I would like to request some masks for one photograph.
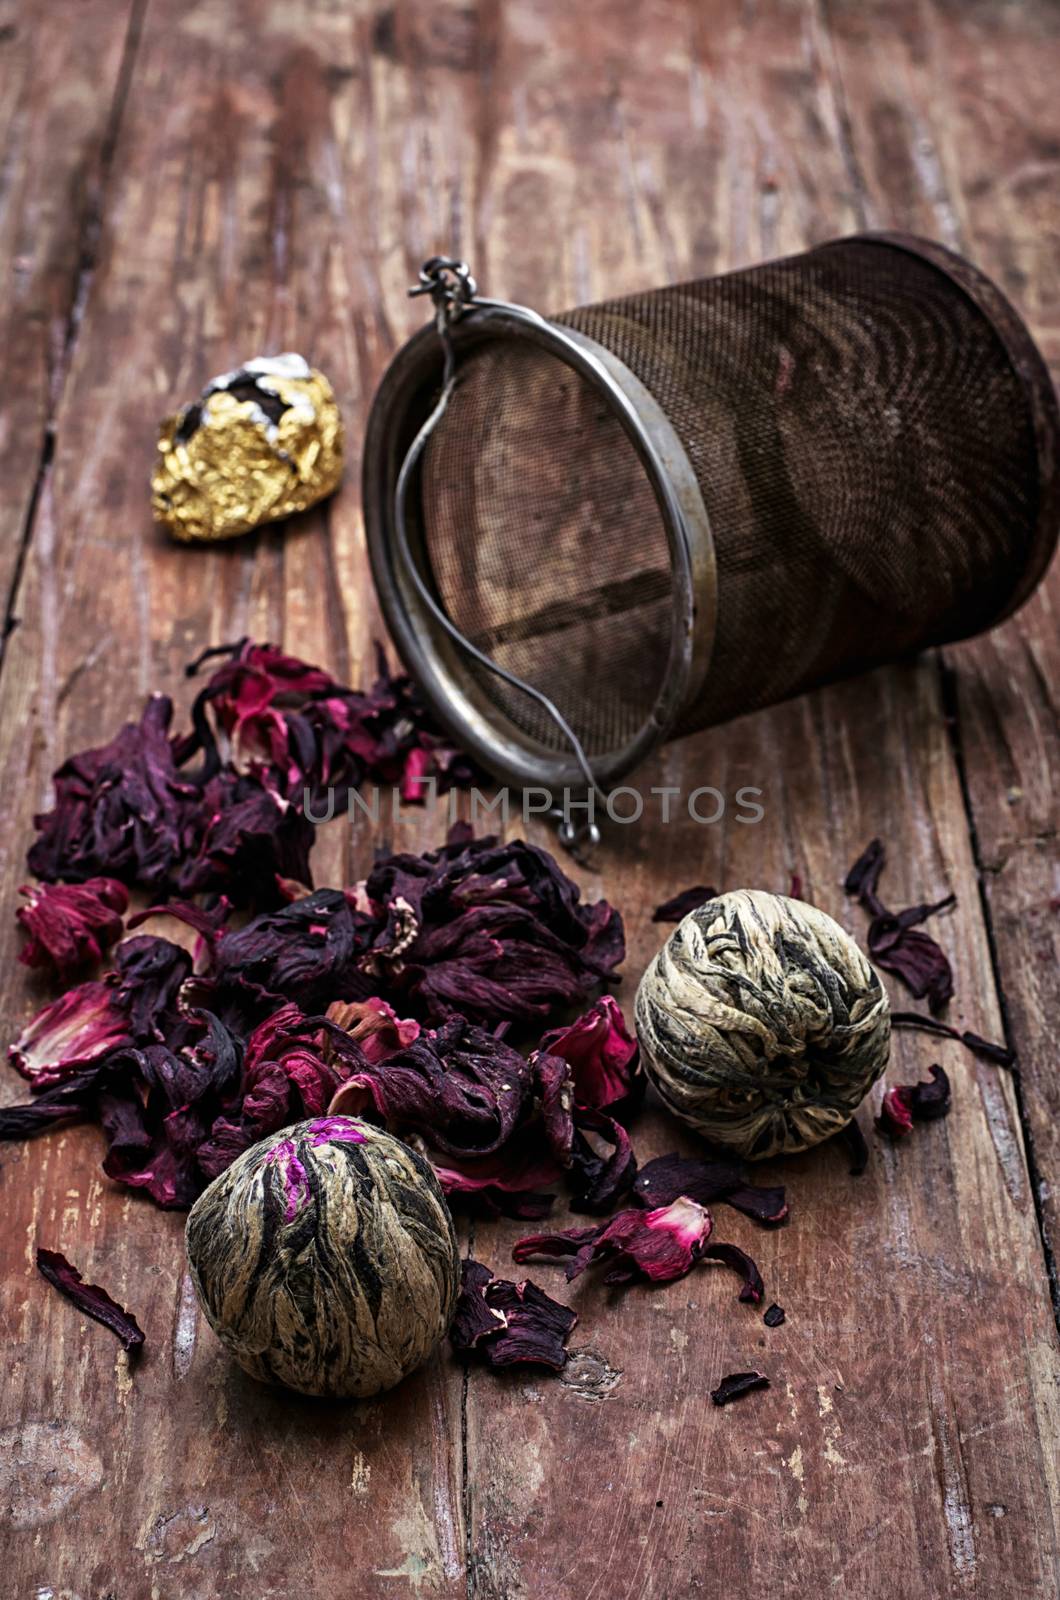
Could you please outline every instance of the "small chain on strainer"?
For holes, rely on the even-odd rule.
[[[565,737],[591,792],[606,803],[582,744],[556,704],[544,692],[510,672],[474,645],[456,626],[432,594],[410,552],[405,512],[409,482],[429,439],[445,413],[458,380],[450,327],[476,301],[477,285],[466,262],[438,255],[425,262],[419,273],[419,282],[408,290],[410,298],[430,294],[435,310],[435,323],[444,358],[442,387],[439,399],[413,439],[400,470],[395,488],[394,519],[399,555],[423,605],[460,648],[483,667],[539,704]],[[593,820],[576,829],[562,811],[554,810],[549,814],[560,819],[559,840],[574,855],[583,844],[593,847],[600,841],[600,831]]]

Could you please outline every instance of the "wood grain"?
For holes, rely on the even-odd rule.
[[[120,123],[127,82],[127,54],[134,52],[140,7],[132,0],[59,0],[46,6],[28,7],[6,0],[0,7],[0,249],[5,269],[0,285],[0,358],[3,392],[8,398],[0,441],[0,592],[7,607],[40,480],[50,454],[55,408],[63,388],[86,287],[93,267],[96,236],[105,196],[113,138]]]
[[[1051,5],[1023,4],[1002,10],[939,4],[902,7],[898,26],[883,26],[894,7],[831,6],[837,65],[849,114],[852,146],[864,175],[866,221],[934,232],[992,274],[1026,319],[1055,375],[1060,368],[1060,119],[1053,81],[1060,52],[1060,17]],[[1009,1039],[1019,1053],[1021,1106],[1058,1309],[1055,1273],[1060,1229],[1060,1100],[1051,1023],[1060,1011],[1060,842],[1056,775],[1060,768],[1060,724],[1055,691],[1060,678],[1060,567],[1057,563],[1018,617],[996,631],[943,653],[946,691],[974,837],[974,850]]]
[[[738,264],[867,224],[916,227],[979,253],[1026,307],[1055,354],[1054,16],[1043,0],[998,7],[613,0],[331,5],[324,0],[189,0],[178,9],[150,3],[127,48],[127,7],[90,0],[114,88],[123,49],[127,84],[109,155],[101,229],[58,396],[54,463],[37,498],[0,690],[0,761],[21,777],[0,842],[0,886],[9,906],[49,773],[63,754],[108,733],[203,645],[250,631],[361,679],[379,623],[365,564],[356,481],[365,408],[389,351],[421,318],[403,293],[421,258],[444,246],[470,254],[487,291],[553,307]],[[14,1592],[101,1596],[463,1596],[539,1600],[837,1591],[1046,1600],[1057,1592],[1057,1345],[1013,1082],[960,1049],[902,1035],[889,1077],[909,1081],[941,1058],[954,1083],[953,1115],[893,1150],[874,1141],[870,1172],[854,1181],[836,1150],[769,1167],[793,1200],[791,1225],[769,1234],[719,1206],[716,1233],[752,1250],[789,1321],[767,1331],[723,1268],[620,1300],[581,1282],[572,1363],[560,1380],[464,1374],[444,1354],[385,1401],[341,1409],[271,1394],[234,1372],[197,1316],[182,1262],[179,1221],[119,1193],[99,1174],[99,1135],[74,1129],[5,1152],[2,1324],[12,1355],[0,1441],[0,1517]],[[955,890],[959,905],[937,930],[955,964],[954,1020],[995,1037],[1007,1023],[1024,1059],[1023,1111],[1039,1163],[1056,1155],[1046,1022],[1056,1016],[1052,781],[1056,763],[1054,599],[1047,592],[998,635],[951,653],[953,697],[933,657],[838,687],[662,751],[643,784],[763,788],[763,823],[614,828],[581,883],[624,909],[631,936],[623,1003],[665,931],[649,921],[655,903],[691,881],[785,889],[796,872],[806,895],[861,935],[864,921],[838,888],[843,869],[875,832],[889,842],[888,895],[897,904]],[[243,356],[297,347],[331,376],[348,422],[351,465],[340,497],[296,523],[211,552],[174,548],[151,526],[146,490],[156,416]],[[136,1312],[149,1341],[138,1370],[33,1275],[35,1243],[59,1248]],[[438,820],[408,812],[370,834],[327,829],[314,857],[320,882],[351,881],[379,842],[436,843]],[[2,1016],[11,1033],[45,993],[16,966],[12,920],[0,918]],[[772,1388],[718,1412],[707,1395],[723,1371],[760,1364]],[[473,1251],[503,1272],[518,1225],[477,1223]],[[32,100],[36,127],[66,116],[59,78],[46,72]],[[653,1112],[636,1138],[641,1156],[691,1143]],[[29,514],[32,488],[8,479],[14,525]],[[80,9],[50,3],[39,10],[57,37]],[[16,146],[8,168],[25,176],[42,155]],[[532,1276],[563,1299],[560,1275],[545,1265]],[[54,200],[55,166],[33,180]]]

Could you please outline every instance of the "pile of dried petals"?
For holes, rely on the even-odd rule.
[[[243,641],[206,652],[186,670],[192,675],[209,659],[220,661],[192,704],[190,731],[170,733],[174,705],[166,695],[151,695],[138,722],[128,722],[108,744],[73,755],[55,772],[55,808],[35,818],[38,836],[29,853],[30,871],[47,883],[87,884],[102,877],[169,895],[222,891],[232,900],[275,904],[283,898],[277,878],[310,885],[309,855],[316,832],[303,807],[329,788],[355,788],[367,781],[398,784],[405,800],[422,799],[424,779],[434,778],[440,790],[473,781],[475,771],[435,728],[408,677],[391,675],[380,653],[377,680],[368,692],[345,688],[323,671],[268,645]]]
[[[568,1277],[603,1259],[608,1283],[674,1280],[700,1259],[720,1259],[742,1275],[741,1299],[758,1304],[763,1284],[753,1261],[734,1246],[712,1243],[708,1202],[722,1201],[768,1225],[787,1216],[783,1189],[754,1187],[732,1160],[659,1157],[639,1174],[627,1126],[644,1093],[636,1044],[608,987],[625,955],[622,919],[605,900],[588,905],[549,854],[520,840],[476,839],[459,824],[439,850],[379,859],[365,880],[347,889],[311,888],[308,857],[315,830],[303,810],[328,787],[389,780],[412,800],[428,775],[444,787],[475,775],[429,726],[409,682],[385,671],[366,695],[271,647],[245,643],[201,656],[219,663],[193,703],[190,733],[171,735],[172,704],[159,695],[107,745],[70,758],[55,775],[56,807],[40,819],[29,863],[43,883],[24,890],[25,961],[68,977],[115,945],[112,969],[68,989],[30,1022],[9,1053],[33,1097],[0,1113],[0,1138],[23,1138],[66,1120],[96,1121],[104,1132],[106,1175],[166,1208],[184,1208],[244,1150],[290,1123],[332,1111],[372,1118],[426,1153],[451,1199],[487,1214],[542,1219],[563,1186],[571,1209],[603,1219],[590,1227],[523,1239],[515,1254],[573,1255]],[[528,1362],[559,1370],[576,1316],[531,1283],[506,1281],[469,1261],[452,1337],[455,1349],[495,1367]],[[194,953],[149,929],[163,912],[194,930]],[[125,922],[129,886],[149,890],[156,904]],[[105,1301],[67,1275],[66,1292]]]

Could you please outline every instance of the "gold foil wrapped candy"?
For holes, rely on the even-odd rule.
[[[156,517],[178,539],[188,542],[223,540],[302,511],[334,491],[342,475],[343,437],[341,417],[329,382],[300,355],[289,352],[277,356],[256,358],[208,383],[199,398],[162,423],[158,443],[159,460],[152,479],[152,501]]]

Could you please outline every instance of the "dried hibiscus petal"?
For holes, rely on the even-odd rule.
[[[911,1132],[914,1121],[936,1120],[948,1114],[951,1104],[951,1092],[948,1078],[941,1065],[935,1064],[929,1068],[931,1076],[927,1082],[894,1087],[885,1093],[876,1125],[879,1131],[895,1138],[902,1137]]]
[[[420,1034],[420,1024],[412,1019],[400,1019],[389,1004],[377,996],[371,996],[362,1001],[338,1001],[329,1006],[325,1015],[359,1045],[369,1062],[377,1063],[414,1042]]]
[[[636,1039],[630,1034],[619,1006],[611,995],[604,995],[572,1025],[547,1031],[540,1041],[540,1052],[560,1057],[571,1065],[575,1104],[596,1109],[614,1108],[629,1102],[634,1093],[643,1089],[643,1077],[639,1070],[639,1052]]]
[[[629,1135],[621,1123],[601,1112],[587,1108],[576,1108],[573,1115],[574,1131],[568,1177],[572,1195],[571,1210],[598,1215],[609,1210],[633,1184],[638,1168]],[[590,1134],[610,1149],[607,1154],[601,1154],[590,1138]]]
[[[927,998],[932,1011],[941,1010],[953,994],[952,972],[948,959],[933,938],[917,929],[915,925],[956,903],[953,894],[933,904],[923,903],[893,913],[879,898],[878,885],[886,858],[882,842],[875,838],[850,869],[844,881],[846,892],[857,897],[872,918],[867,938],[869,954],[878,965],[901,979],[916,998]]]
[[[27,857],[31,871],[42,880],[85,881],[102,875],[155,888],[170,883],[186,852],[188,831],[194,831],[193,817],[202,799],[196,785],[179,775],[168,731],[173,709],[169,698],[156,694],[149,699],[139,722],[126,724],[109,744],[73,755],[54,773],[55,808],[34,819],[39,834]]]
[[[711,1399],[716,1406],[723,1406],[754,1390],[769,1387],[769,1378],[757,1371],[746,1371],[729,1374],[722,1378],[716,1388],[711,1391]]]
[[[704,1259],[718,1259],[735,1270],[744,1278],[743,1286],[738,1297],[741,1302],[756,1304],[760,1303],[764,1290],[764,1284],[760,1271],[752,1258],[736,1245],[728,1243],[708,1243],[703,1252]]]
[[[215,934],[215,957],[200,987],[216,1012],[255,1024],[290,1000],[306,1012],[317,1013],[337,1000],[368,999],[372,992],[368,981],[357,971],[356,960],[370,938],[370,921],[340,890],[322,889],[277,910],[259,914],[237,930],[219,929]]]
[[[898,1028],[909,1028],[960,1041],[977,1057],[1010,1069],[1015,1067],[1015,1054],[1011,1049],[987,1040],[973,1032],[959,1030],[935,1017],[925,1016],[912,1012],[892,1012],[892,1026]]]
[[[488,1306],[485,1297],[486,1288],[493,1282],[493,1272],[483,1263],[466,1259],[462,1263],[461,1288],[449,1333],[454,1350],[459,1354],[466,1354],[474,1350],[481,1340],[504,1330],[507,1321],[503,1313]]]
[[[38,1089],[48,1088],[69,1078],[79,1067],[97,1059],[116,1046],[130,1040],[128,1018],[112,984],[102,981],[90,981],[71,989],[37,1013],[8,1052],[16,1069]]]
[[[606,1284],[625,1284],[640,1275],[654,1282],[669,1282],[686,1275],[703,1253],[713,1225],[708,1210],[683,1196],[667,1206],[648,1212],[629,1208],[597,1227],[531,1235],[519,1240],[513,1248],[513,1259],[520,1263],[536,1255],[548,1258],[573,1257],[565,1271],[570,1281],[599,1259],[609,1264],[603,1280]]]
[[[789,1210],[783,1186],[757,1186],[746,1183],[742,1163],[724,1155],[708,1159],[686,1158],[672,1153],[649,1161],[638,1173],[634,1187],[635,1198],[641,1205],[656,1206],[669,1202],[683,1194],[705,1205],[721,1200],[765,1225],[779,1224],[787,1218]]]
[[[309,857],[315,838],[315,828],[296,805],[253,773],[244,775],[225,769],[210,779],[201,792],[198,836],[174,876],[177,889],[182,894],[240,888],[245,899],[269,903],[281,897],[276,885],[280,879],[294,879],[312,885]]]
[[[378,931],[360,965],[362,972],[381,980],[386,991],[409,1000],[431,1022],[456,1013],[494,1025],[499,1020],[530,1021],[547,1014],[558,1005],[579,1002],[594,985],[609,978],[625,954],[621,917],[605,902],[582,906],[578,889],[549,854],[518,839],[502,843],[489,837],[468,841],[461,838],[423,856],[399,855],[379,862],[357,893],[358,904],[378,908]]]
[[[0,1140],[21,1140],[64,1120],[79,1120],[94,1116],[96,1107],[96,1090],[103,1067],[100,1062],[86,1068],[74,1071],[60,1083],[38,1095],[30,1102],[0,1109]]]
[[[530,1364],[561,1371],[567,1360],[566,1341],[578,1320],[574,1311],[553,1300],[531,1281],[517,1283],[495,1278],[489,1268],[478,1262],[464,1261],[461,1291],[449,1336],[457,1355],[476,1355],[493,1368]]]
[[[774,1328],[783,1324],[786,1320],[786,1315],[784,1309],[776,1303],[772,1303],[763,1314],[763,1323],[770,1328]]]
[[[905,1086],[889,1089],[883,1096],[880,1113],[876,1120],[877,1130],[894,1138],[903,1137],[912,1131],[913,1119],[909,1094]]]
[[[695,885],[680,892],[656,907],[651,920],[656,923],[678,923],[689,913],[717,897],[717,890],[712,887]]]
[[[115,972],[108,977],[114,983],[116,1001],[128,1019],[128,1031],[137,1041],[162,1040],[168,1036],[178,1017],[178,995],[192,968],[192,958],[184,948],[167,939],[151,935],[137,935],[124,941],[115,952]]]
[[[490,1154],[506,1144],[531,1105],[532,1071],[526,1059],[504,1042],[456,1015],[432,1033],[424,1034],[383,1061],[372,1063],[363,1057],[351,1070],[345,1071],[342,1092],[331,1107],[337,1114],[362,1115],[373,1110],[391,1131],[414,1130],[433,1148],[451,1156],[472,1157]]]
[[[113,878],[92,878],[81,884],[55,884],[23,885],[18,892],[27,898],[27,905],[17,908],[16,917],[29,936],[18,957],[22,963],[33,968],[51,965],[63,980],[86,962],[99,960],[105,947],[121,936],[123,916],[128,906],[128,893],[124,885]]]
[[[126,1351],[131,1351],[143,1345],[145,1336],[132,1314],[126,1311],[101,1287],[84,1283],[80,1273],[61,1253],[38,1247],[36,1253],[36,1264],[43,1277],[85,1314],[109,1328],[119,1339]]]

